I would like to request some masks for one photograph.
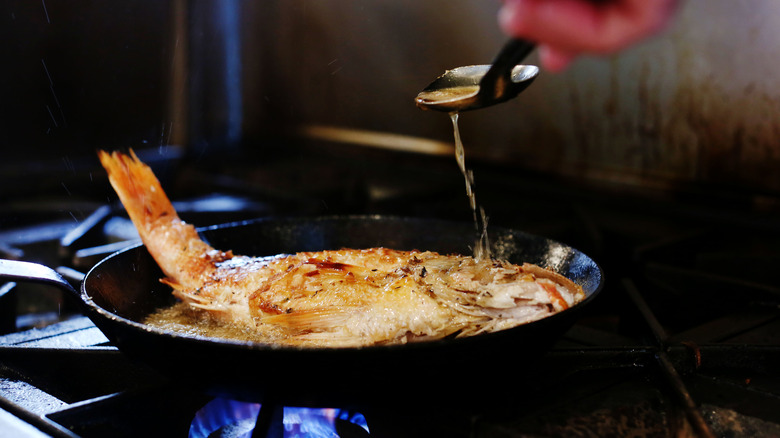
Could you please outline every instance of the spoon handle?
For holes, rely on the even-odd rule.
[[[536,46],[533,42],[522,39],[510,39],[503,47],[494,60],[489,70],[480,81],[480,94],[486,93],[490,93],[490,96],[497,96],[502,94],[505,87],[511,85],[511,73],[513,68],[517,65],[534,50]]]

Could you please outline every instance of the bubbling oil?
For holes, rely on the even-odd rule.
[[[473,257],[478,261],[492,256],[487,231],[487,217],[482,207],[477,208],[476,196],[473,188],[474,184],[474,178],[473,171],[467,169],[465,163],[465,151],[459,130],[458,121],[459,116],[458,112],[451,112],[450,117],[453,125],[456,161],[464,177],[466,188],[466,193],[469,200],[469,204],[472,211],[475,229],[479,236],[474,246],[474,252]]]
[[[249,342],[273,344],[284,340],[289,335],[282,329],[274,330],[271,326],[263,330],[253,330],[249,327],[226,322],[213,317],[206,312],[200,311],[192,307],[187,303],[179,301],[171,307],[158,309],[147,317],[142,323],[164,331],[182,334],[187,336],[217,339],[226,339],[243,342]]]

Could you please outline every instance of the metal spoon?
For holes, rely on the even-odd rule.
[[[447,71],[419,93],[415,99],[417,107],[447,112],[459,112],[487,107],[513,98],[530,85],[539,73],[539,68],[531,65],[517,65],[536,47],[533,43],[519,39],[511,39],[504,46],[491,65],[477,65],[460,67]]]

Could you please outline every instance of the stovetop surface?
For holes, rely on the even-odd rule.
[[[728,193],[722,196],[705,191],[639,193],[610,186],[584,186],[569,180],[475,164],[477,202],[487,210],[491,225],[514,228],[562,241],[592,256],[605,270],[606,286],[599,299],[531,371],[518,376],[497,376],[475,369],[459,384],[483,386],[486,399],[510,387],[517,391],[515,402],[462,416],[442,411],[412,412],[403,408],[364,412],[371,436],[628,436],[780,436],[780,292],[774,279],[775,261],[780,260],[780,226],[768,197]],[[190,390],[125,357],[61,294],[46,287],[7,283],[0,286],[0,427],[34,436],[37,432],[57,436],[182,436],[191,433],[194,416],[213,397]],[[163,181],[185,220],[201,226],[266,216],[365,214],[385,214],[471,221],[462,178],[453,160],[391,158],[376,152],[349,154],[338,148],[324,152],[288,153],[248,165],[235,162],[163,164]],[[0,249],[4,257],[34,261],[54,267],[74,281],[97,261],[136,238],[131,224],[116,206],[104,181],[94,175],[85,196],[74,195],[71,182],[70,195],[12,199],[0,229]],[[365,436],[365,428],[354,429],[341,422],[340,436]],[[225,425],[212,436],[232,436]]]

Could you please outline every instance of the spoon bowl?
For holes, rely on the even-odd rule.
[[[533,44],[523,40],[512,39],[506,44],[493,63],[489,65],[476,65],[459,67],[448,71],[433,81],[418,94],[415,100],[418,107],[451,113],[477,109],[503,102],[513,98],[528,87],[538,75],[540,68],[530,65],[516,65],[534,48]]]
[[[475,65],[460,67],[447,71],[421,91],[414,100],[419,108],[447,112],[472,110],[496,104],[513,98],[530,85],[539,73],[539,68],[532,65],[517,65],[511,71],[509,87],[498,96],[492,98],[480,95],[481,87],[480,82],[492,65]]]

